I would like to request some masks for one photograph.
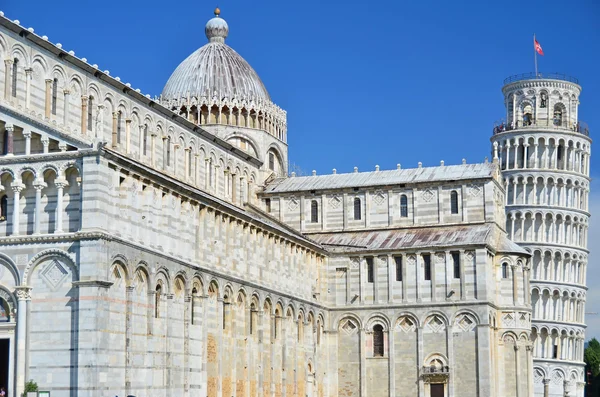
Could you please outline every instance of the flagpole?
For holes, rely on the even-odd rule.
[[[537,50],[535,44],[536,40],[535,36],[535,32],[533,37],[534,39],[534,56],[535,72],[535,76],[537,79],[538,75],[537,60]]]

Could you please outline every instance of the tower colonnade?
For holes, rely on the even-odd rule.
[[[539,74],[506,79],[503,89],[506,107],[506,122],[496,125],[491,139],[494,157],[499,164],[505,189],[506,229],[511,239],[532,253],[531,262],[531,285],[534,395],[541,397],[564,395],[583,397],[584,387],[584,375],[583,348],[585,337],[586,272],[588,255],[589,199],[590,180],[589,175],[591,143],[587,126],[578,120],[578,107],[581,88],[575,79],[564,76],[557,78],[542,78]]]

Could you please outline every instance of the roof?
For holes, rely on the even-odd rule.
[[[494,175],[496,165],[492,163],[480,163],[476,164],[469,164],[390,170],[355,173],[334,174],[315,176],[310,176],[283,178],[276,179],[265,188],[265,193],[278,193],[300,191],[321,190],[392,185],[427,182],[490,178]]]
[[[263,102],[270,102],[271,100],[266,88],[256,72],[246,60],[224,42],[229,30],[226,22],[217,15],[207,23],[205,30],[209,42],[186,58],[175,70],[167,82],[162,92],[162,100],[175,100],[192,97],[213,97]]]
[[[321,245],[330,252],[388,251],[389,250],[410,250],[452,247],[481,246],[489,246],[497,252],[524,254],[528,255],[527,251],[511,241],[491,223],[470,225],[429,227],[361,231],[307,234],[310,239]]]

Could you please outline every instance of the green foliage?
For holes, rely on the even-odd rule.
[[[600,374],[600,342],[593,337],[588,344],[588,346],[585,350],[584,355],[584,360],[588,367],[591,371],[593,376],[596,377]]]
[[[28,392],[37,392],[38,390],[38,386],[36,382],[32,380],[31,380],[27,382],[26,381],[25,386],[24,392],[22,395],[23,397],[27,395]]]

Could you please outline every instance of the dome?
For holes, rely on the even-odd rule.
[[[220,10],[216,8],[214,17],[205,25],[205,34],[210,42],[194,52],[177,67],[167,82],[162,93],[162,100],[166,101],[192,97],[211,97],[215,95],[220,98],[224,98],[258,102],[271,101],[270,97],[263,83],[252,67],[235,51],[225,43],[225,39],[228,35],[229,29],[226,21],[219,16]]]

